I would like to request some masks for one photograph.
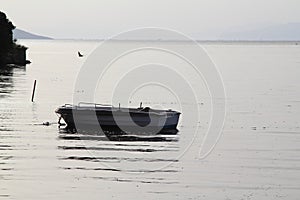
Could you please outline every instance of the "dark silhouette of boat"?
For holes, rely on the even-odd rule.
[[[98,133],[102,131],[107,137],[124,136],[128,136],[132,135],[139,136],[152,136],[166,134],[170,135],[177,134],[178,130],[177,129],[178,120],[181,113],[173,110],[161,110],[149,108],[150,107],[128,108],[116,107],[99,104],[80,103],[77,105],[66,104],[61,106],[55,111],[67,124],[67,129],[76,132]]]

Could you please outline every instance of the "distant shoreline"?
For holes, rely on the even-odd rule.
[[[288,44],[299,45],[300,47],[300,40],[298,41],[288,41],[290,40],[283,41],[279,41],[263,40],[259,41],[251,40],[190,40],[192,41],[184,40],[135,40],[129,39],[131,40],[112,40],[110,41],[117,42],[169,42],[167,43],[176,42],[180,43],[191,42],[195,42],[203,44]],[[56,39],[52,38],[50,39],[19,39],[19,41],[23,41],[21,40],[28,41],[55,41],[68,41],[87,42],[102,42],[110,39]]]

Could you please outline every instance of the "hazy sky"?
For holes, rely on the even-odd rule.
[[[163,27],[177,30],[192,36],[196,36],[199,34],[210,36],[217,36],[227,32],[234,31],[249,30],[271,25],[300,22],[300,0],[191,0],[106,0],[20,0],[0,0],[0,10],[5,12],[17,27],[28,31],[56,38],[78,38],[87,39],[108,37],[119,32],[134,28],[149,26],[154,27]]]

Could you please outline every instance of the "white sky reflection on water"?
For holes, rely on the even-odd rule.
[[[158,199],[242,199],[297,199],[299,195],[300,163],[299,157],[300,127],[300,89],[299,78],[300,48],[292,43],[278,44],[223,44],[219,43],[205,44],[206,49],[219,68],[224,80],[228,99],[227,116],[223,136],[213,152],[206,160],[197,160],[200,136],[188,152],[180,159],[176,159],[178,149],[188,138],[184,136],[193,128],[180,124],[179,142],[109,142],[87,136],[84,141],[78,140],[72,135],[60,134],[57,125],[45,126],[38,125],[45,121],[56,122],[57,118],[54,111],[59,105],[71,102],[74,83],[78,71],[84,60],[77,57],[77,50],[87,55],[99,44],[92,42],[64,41],[21,41],[30,47],[28,57],[33,63],[25,68],[17,68],[0,73],[0,86],[0,196],[5,199],[100,199],[127,199],[131,198]],[[208,111],[206,98],[200,110],[203,118],[198,125],[201,132],[207,129],[206,115]],[[33,79],[38,79],[35,101],[34,105],[30,102]],[[155,166],[167,163],[172,164],[159,171],[149,172],[149,166]],[[127,166],[126,170],[115,171],[105,165]],[[98,150],[97,158],[93,156],[83,148]],[[171,102],[164,102],[167,107],[172,107]],[[133,102],[132,106],[139,106]]]

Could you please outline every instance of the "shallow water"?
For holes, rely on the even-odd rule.
[[[203,97],[200,108],[202,117],[199,123],[190,125],[188,121],[193,119],[182,119],[179,125],[179,134],[177,140],[170,142],[111,142],[97,136],[82,136],[66,133],[59,129],[56,123],[58,119],[54,112],[59,105],[72,102],[75,78],[86,58],[77,58],[78,49],[88,56],[99,44],[92,41],[31,41],[20,41],[29,47],[28,56],[32,63],[26,67],[2,70],[0,76],[0,197],[4,199],[127,199],[131,198],[158,199],[295,199],[299,198],[300,162],[299,156],[300,150],[300,78],[300,47],[290,43],[272,44],[224,44],[220,43],[204,44],[205,48],[219,69],[224,81],[227,97],[227,114],[223,135],[213,152],[204,160],[199,159],[198,155],[202,137],[208,126],[209,119],[207,98]],[[145,105],[159,104],[164,107],[177,109],[178,105],[169,99],[162,101],[159,95],[152,95],[153,98],[146,99]],[[35,102],[31,103],[31,91],[35,78],[37,82]],[[196,125],[199,129],[199,135],[191,140]],[[132,106],[138,106],[138,98],[132,100]],[[50,122],[51,126],[43,126],[42,122]],[[183,46],[188,49],[188,45]]]

